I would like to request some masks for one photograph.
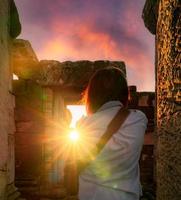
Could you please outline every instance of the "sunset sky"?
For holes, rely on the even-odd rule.
[[[126,63],[128,80],[129,85],[137,85],[138,91],[154,91],[154,36],[150,34],[144,26],[141,16],[145,0],[68,0],[15,0],[19,13],[22,26],[22,32],[19,38],[22,38],[30,41],[39,59],[57,60],[62,61],[70,60],[74,61],[79,60],[121,60]]]

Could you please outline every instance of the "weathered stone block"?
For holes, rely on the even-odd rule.
[[[29,42],[30,41],[23,40],[21,39],[17,39],[13,41],[11,51],[11,56],[13,68],[13,72],[18,76],[25,79],[31,79],[36,73],[37,69],[38,59],[36,55]]]
[[[158,15],[158,10],[159,0],[146,0],[142,15],[143,20],[145,25],[152,34],[156,34],[157,21]]]
[[[157,60],[157,106],[157,161],[157,200],[180,200],[181,198],[181,129],[181,118],[180,89],[181,78],[180,74],[181,70],[181,61],[180,46],[178,46],[178,42],[181,43],[180,31],[181,29],[181,0],[160,0],[158,21],[157,26],[156,44],[157,52],[156,56]]]
[[[126,68],[124,62],[120,61],[103,61],[103,60],[91,62],[92,61],[81,61],[73,62],[69,61],[63,62],[43,60],[44,61],[40,61],[38,68],[40,69],[39,74],[37,78],[37,82],[42,85],[47,86],[69,87],[76,88],[85,88],[90,78],[95,71],[105,67],[109,67],[112,66],[120,68],[126,76]]]
[[[10,110],[13,109],[13,105],[11,105],[11,96],[9,93],[11,76],[10,78],[9,54],[8,49],[9,45],[8,40],[9,36],[8,31],[8,24],[9,8],[8,1],[4,0],[1,0],[0,3],[0,56],[0,107],[0,200],[4,200],[5,198],[5,193],[6,185],[8,182],[7,172],[8,158],[8,142],[9,126],[9,122],[13,120],[13,118],[10,118],[9,113]]]

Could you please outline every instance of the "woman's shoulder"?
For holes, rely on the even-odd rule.
[[[92,131],[104,132],[110,121],[117,111],[115,110],[112,111],[114,112],[110,112],[109,110],[102,110],[104,111],[97,112],[93,114],[86,116],[82,117],[77,123],[76,127],[78,128],[87,130]]]
[[[100,125],[100,122],[103,117],[104,116],[99,113],[94,113],[94,114],[86,116],[84,116],[80,119],[79,120],[76,125],[76,127],[82,127],[97,126],[99,123]]]
[[[146,116],[142,111],[135,109],[129,109],[130,112],[129,117],[128,115],[126,122],[125,120],[125,125],[129,125],[134,124],[142,123],[146,125],[147,125],[148,120]]]
[[[145,113],[140,110],[136,109],[129,109],[131,116],[144,119],[146,120],[147,118],[145,114]]]

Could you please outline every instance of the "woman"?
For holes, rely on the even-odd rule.
[[[141,111],[131,109],[129,115],[123,123],[119,130],[115,133],[96,157],[81,173],[79,177],[79,200],[138,200],[141,194],[140,178],[139,171],[139,160],[144,138],[144,135],[147,124],[147,119]],[[106,129],[109,123],[120,109],[122,106],[127,107],[128,101],[128,87],[127,82],[121,70],[113,67],[98,70],[90,80],[85,93],[85,100],[88,116],[84,118],[78,123],[78,127],[86,133],[92,140],[94,144],[99,141],[99,139]]]

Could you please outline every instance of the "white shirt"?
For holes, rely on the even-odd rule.
[[[140,181],[139,166],[139,159],[144,139],[144,134],[146,129],[147,123],[147,119],[144,113],[140,111],[136,110],[131,110],[129,115],[120,128],[112,137],[97,156],[95,160],[80,174],[79,181],[79,199],[82,200],[138,200],[141,193]],[[79,125],[90,137],[94,138],[94,144],[96,144],[101,136],[105,132],[108,125],[118,111],[122,105],[119,101],[110,101],[105,104],[95,113],[82,119],[79,123]],[[86,145],[84,148],[86,149]]]

